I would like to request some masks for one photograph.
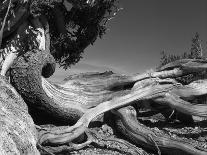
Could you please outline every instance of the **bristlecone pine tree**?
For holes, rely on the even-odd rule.
[[[8,73],[9,79],[0,76],[0,155],[18,154],[22,155],[57,154],[128,154],[133,155],[162,154],[179,154],[206,155],[206,131],[207,105],[202,103],[202,99],[207,93],[207,78],[192,79],[186,83],[178,79],[191,75],[197,75],[206,71],[207,67],[207,59],[182,59],[176,56],[169,56],[170,62],[165,60],[169,58],[164,55],[163,60],[166,64],[156,70],[130,76],[116,74],[111,71],[100,73],[75,74],[68,77],[63,84],[55,84],[47,80],[55,71],[56,63],[66,69],[79,61],[85,48],[92,44],[107,31],[107,22],[114,17],[119,10],[117,6],[117,0],[2,0],[0,4],[0,22],[1,26],[0,37],[2,41],[1,47],[3,52],[10,52],[15,48],[20,53]],[[198,58],[202,56],[201,48],[198,35],[193,42],[192,54]],[[40,26],[45,35],[40,36],[37,24]],[[38,44],[43,45],[47,48],[39,48]],[[199,53],[195,54],[196,49]]]

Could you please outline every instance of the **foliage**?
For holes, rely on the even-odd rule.
[[[165,65],[166,64],[167,64],[176,60],[179,60],[180,58],[180,56],[178,55],[172,55],[174,54],[167,55],[165,51],[162,51],[161,54],[160,67]]]
[[[183,59],[201,59],[205,58],[203,54],[203,52],[201,43],[200,36],[198,32],[197,31],[195,35],[192,39],[192,43],[190,51],[190,53],[185,52],[181,55],[179,55],[169,54],[169,55],[164,51],[161,52],[161,58],[159,67],[164,66],[164,65],[174,61],[176,60]]]
[[[55,58],[58,63],[65,69],[75,64],[82,58],[82,54],[87,46],[94,43],[98,37],[102,37],[106,33],[107,27],[107,23],[111,18],[113,16],[117,13],[119,9],[117,6],[118,0],[98,0],[93,3],[86,3],[86,0],[76,0],[70,2],[74,5],[70,11],[67,11],[63,5],[58,4],[57,4],[57,0],[52,0],[44,1],[40,0],[36,0],[32,2],[31,8],[31,12],[34,16],[38,16],[40,14],[45,14],[49,20],[51,41],[51,52]],[[58,34],[57,29],[54,25],[54,15],[52,10],[56,5],[59,5],[64,16],[65,24],[67,32],[66,34]]]
[[[190,51],[192,53],[190,53],[192,58],[194,58],[198,59],[202,58],[203,54],[202,46],[201,43],[200,36],[198,32],[197,31],[195,35],[192,39],[192,43]]]
[[[202,46],[201,44],[200,35],[196,32],[195,36],[192,38],[192,42],[190,52],[188,53],[186,52],[181,55],[168,54],[167,55],[165,51],[162,51],[161,54],[160,66],[158,68],[163,66],[167,64],[176,60],[185,59],[205,59],[204,55],[203,54]],[[186,75],[177,78],[175,79],[183,84],[187,84],[193,81],[198,79],[202,79],[206,78],[206,71],[204,71],[194,74],[194,73]]]

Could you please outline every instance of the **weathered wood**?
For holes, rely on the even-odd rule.
[[[175,138],[158,133],[153,132],[151,129],[145,126],[138,121],[136,111],[133,107],[129,106],[127,107],[122,108],[112,111],[120,118],[117,122],[118,127],[120,132],[130,141],[132,141],[139,146],[141,146],[145,148],[153,150],[159,154],[170,154],[182,154],[201,155],[205,155],[207,150],[201,150],[197,149],[191,144],[183,140],[179,140]]]
[[[141,104],[151,101],[154,107],[162,105],[168,108],[190,116],[207,117],[207,105],[193,102],[199,97],[207,94],[207,83],[206,79],[194,81],[185,85],[175,80],[185,75],[196,73],[207,70],[206,60],[199,60],[189,59],[179,60],[166,65],[158,70],[132,76],[126,76],[115,74],[113,72],[81,74],[72,76],[63,84],[58,85],[50,82],[43,78],[52,75],[55,70],[55,61],[50,52],[50,39],[49,26],[46,17],[43,17],[45,22],[44,27],[46,30],[46,50],[31,49],[17,60],[13,66],[11,72],[11,82],[16,89],[28,104],[30,112],[35,122],[41,124],[51,123],[61,125],[73,125],[71,126],[44,128],[40,127],[40,131],[37,139],[35,133],[34,125],[30,117],[27,112],[26,106],[21,101],[22,110],[18,106],[8,117],[2,117],[5,122],[14,129],[10,122],[16,123],[20,117],[26,125],[19,129],[25,129],[25,134],[20,133],[19,139],[24,141],[18,146],[15,140],[8,136],[8,140],[14,148],[8,144],[10,150],[22,153],[23,148],[30,148],[24,142],[31,144],[31,151],[27,154],[39,154],[35,146],[38,139],[38,144],[43,145],[42,149],[47,148],[51,150],[57,148],[56,152],[63,150],[77,150],[93,143],[101,144],[97,141],[98,134],[93,135],[88,128],[91,122],[99,120],[103,117],[104,113],[112,110],[120,119],[120,131],[134,141],[136,145],[141,145],[156,151],[160,154],[169,152],[174,149],[175,153],[181,152],[187,154],[197,154],[199,155],[206,154],[206,150],[198,147],[186,142],[161,135],[157,135],[150,129],[144,126],[137,120],[135,112],[133,108],[128,106],[134,104],[139,105],[143,101],[148,101]],[[14,10],[15,16],[9,16],[10,24],[7,23],[3,36],[5,40],[27,19],[29,15],[29,0],[24,1],[18,1]],[[139,153],[139,149],[123,140],[111,137],[107,139],[99,139],[109,145],[109,141],[118,143],[117,147],[124,152],[130,153],[130,148],[135,152]],[[88,30],[86,33],[88,38],[83,43],[79,44],[79,49],[82,50],[87,46],[98,36],[99,30],[96,24],[92,24],[89,28],[97,31]],[[13,102],[19,100],[10,96],[13,100],[5,101],[4,97],[9,94],[10,88],[14,94],[18,96],[15,92],[12,87],[7,87],[4,93],[5,88],[2,86],[2,113],[5,113],[3,103],[11,102],[5,105],[13,106]],[[93,0],[84,2],[80,1],[76,2],[72,0],[71,3],[76,4],[76,7],[83,8],[85,4],[91,6],[94,2]],[[61,25],[59,29],[57,24],[58,33],[66,33],[65,29],[60,32],[60,28],[65,26],[63,14],[59,8],[53,12],[61,13]],[[1,8],[0,12],[4,12],[9,1],[7,0]],[[6,128],[2,128],[3,133],[16,133]],[[83,136],[85,132],[88,136],[88,140],[83,142]],[[83,143],[68,145],[78,140]],[[20,114],[15,119],[16,111]],[[28,139],[30,134],[33,139]],[[58,16],[56,16],[56,23],[58,20]],[[64,1],[57,1],[58,4]],[[26,135],[25,139],[21,137]],[[2,144],[2,150],[5,151]]]
[[[27,155],[29,154],[33,155],[37,155],[40,153],[39,152],[36,147],[37,139],[37,133],[34,122],[28,112],[28,109],[26,104],[21,97],[5,78],[5,77],[0,76],[0,116],[1,114],[0,121],[0,155],[15,154]]]
[[[69,123],[72,121],[78,120],[75,125],[67,128],[61,129],[56,128],[43,132],[42,133],[39,138],[39,143],[46,145],[62,145],[71,142],[85,132],[90,122],[99,115],[110,110],[132,104],[139,100],[147,100],[151,99],[156,101],[156,103],[167,105],[183,113],[205,117],[206,117],[206,105],[195,105],[174,96],[180,95],[179,96],[187,99],[206,94],[206,80],[192,82],[188,85],[183,85],[170,78],[163,79],[148,77],[137,81],[137,83],[131,82],[133,85],[128,82],[129,88],[120,84],[123,82],[130,81],[131,77],[117,75],[110,72],[101,74],[91,74],[72,76],[65,84],[59,85],[54,85],[41,77],[41,71],[42,64],[34,63],[35,61],[40,60],[41,56],[34,56],[31,51],[31,55],[28,60],[24,62],[22,57],[18,62],[16,67],[12,72],[12,81],[17,89],[28,102],[28,104],[37,104],[36,102],[38,99],[38,107],[35,109],[44,108],[44,111],[50,114]],[[171,143],[166,143],[164,147],[169,148]],[[189,151],[189,147],[187,150],[184,146],[183,151]],[[31,61],[31,65],[24,65]],[[22,73],[26,74],[28,76],[22,76]],[[24,84],[25,80],[30,82]],[[118,87],[117,82],[122,86]],[[42,59],[43,62],[48,59]],[[113,86],[117,85],[115,90]],[[160,76],[163,71],[158,74]],[[21,84],[21,91],[19,86]],[[170,73],[169,77],[171,77]]]

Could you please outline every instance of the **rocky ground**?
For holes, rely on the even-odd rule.
[[[196,148],[200,150],[207,150],[207,120],[196,121],[194,124],[188,125],[182,123],[175,119],[170,121],[166,121],[162,114],[157,114],[152,117],[138,117],[138,120],[145,125],[151,129],[157,135],[166,135],[164,136],[169,137],[172,139],[176,139],[181,141],[185,141],[188,143],[192,144]],[[107,141],[107,144],[98,145],[94,145],[92,144],[78,151],[69,152],[71,153],[69,154],[76,155],[120,155],[131,154],[135,154],[137,153],[129,152],[125,152],[118,150],[119,146],[113,147],[113,144],[109,144]],[[109,137],[114,137],[114,132],[112,128],[108,125],[104,123],[101,127],[91,128],[93,130],[97,132],[102,136],[106,138]],[[157,148],[157,152],[152,151],[142,147],[143,146],[137,146],[140,151],[140,154],[153,155],[159,154],[159,147]],[[126,139],[126,137],[119,135],[118,137],[122,139]],[[170,152],[169,152],[169,154],[175,154]]]

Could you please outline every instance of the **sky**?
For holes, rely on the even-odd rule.
[[[80,62],[66,71],[57,67],[54,76],[50,77],[52,81],[56,81],[63,80],[67,75],[76,73],[97,71],[101,72],[109,70],[123,74],[131,75],[155,68],[160,63],[160,53],[164,50],[170,54],[180,54],[184,52],[189,52],[191,45],[191,40],[197,31],[202,39],[203,49],[207,54],[207,0],[120,0],[119,6],[123,8],[117,15],[117,16],[108,23],[108,30],[106,35],[102,39],[98,39],[93,46],[90,46],[86,49]]]

